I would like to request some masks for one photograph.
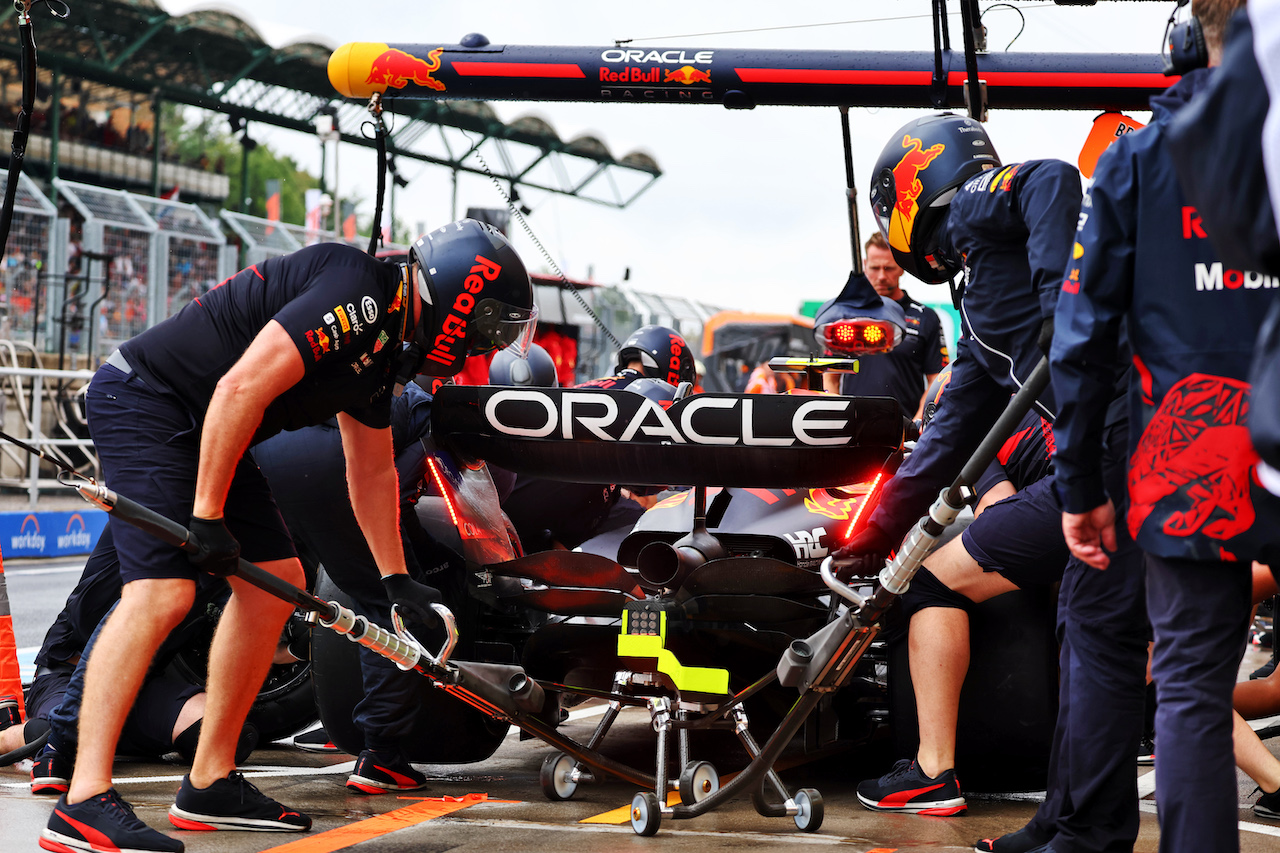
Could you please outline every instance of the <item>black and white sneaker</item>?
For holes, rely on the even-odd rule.
[[[857,790],[858,799],[867,809],[939,816],[954,816],[967,812],[967,803],[961,794],[954,770],[949,769],[934,777],[926,776],[913,759],[901,759],[885,776],[859,783]]]
[[[131,806],[119,797],[115,789],[110,790],[77,804],[68,804],[64,796],[59,799],[39,840],[40,847],[58,853],[79,853],[86,850],[95,853],[184,853],[183,842],[152,829],[136,817]]]
[[[218,830],[273,831],[295,832],[308,830],[311,826],[311,818],[279,803],[261,792],[237,771],[233,771],[227,778],[218,780],[206,788],[196,788],[190,781],[189,776],[185,776],[169,814],[169,821],[179,829],[201,831]]]
[[[293,744],[295,748],[307,752],[331,754],[342,752],[331,741],[324,726],[293,736]]]
[[[1150,735],[1145,735],[1141,740],[1138,749],[1137,760],[1137,764],[1141,766],[1152,766],[1155,762],[1155,748],[1154,737]]]
[[[1268,794],[1264,792],[1262,797],[1254,804],[1253,809],[1254,813],[1260,817],[1280,820],[1280,788],[1276,791]]]

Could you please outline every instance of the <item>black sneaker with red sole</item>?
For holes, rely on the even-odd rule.
[[[39,840],[40,847],[55,853],[79,853],[86,851],[97,853],[184,853],[183,842],[150,828],[135,815],[132,807],[120,797],[113,788],[108,791],[76,804],[68,804],[64,795],[57,803]]]
[[[913,759],[901,759],[885,776],[859,783],[857,790],[858,799],[867,809],[937,816],[954,816],[967,812],[967,803],[961,794],[954,770],[950,769],[933,778],[924,774]]]
[[[283,805],[261,792],[238,771],[234,771],[226,778],[218,780],[205,789],[192,786],[189,776],[185,776],[169,814],[169,821],[179,829],[200,831],[225,830],[293,832],[307,831],[312,825],[311,818]]]
[[[360,755],[353,772],[345,784],[348,789],[368,794],[381,794],[390,792],[419,790],[427,786],[426,776],[413,768],[401,754],[394,752],[385,752],[365,749]]]
[[[36,757],[32,768],[30,791],[35,794],[63,794],[68,791],[74,763],[70,757],[58,751],[47,744]]]

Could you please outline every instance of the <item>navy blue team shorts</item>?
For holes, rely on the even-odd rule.
[[[102,467],[103,480],[109,488],[185,526],[191,519],[199,460],[200,428],[194,416],[177,397],[152,390],[136,372],[126,373],[106,363],[96,373],[85,395],[89,430]],[[237,465],[224,510],[227,526],[240,543],[243,557],[253,563],[296,557],[296,551],[266,481],[247,452]],[[111,520],[114,542],[119,559],[122,584],[140,578],[196,578],[198,573],[181,550],[129,524]]]
[[[961,536],[962,545],[984,571],[998,573],[1020,588],[1048,585],[1060,580],[1070,555],[1062,530],[1062,510],[1053,489],[1053,477],[1049,475],[1009,497],[991,505],[964,530]]]

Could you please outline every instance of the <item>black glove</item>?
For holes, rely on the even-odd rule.
[[[388,599],[397,608],[408,631],[421,641],[425,641],[430,631],[439,625],[439,618],[431,607],[432,603],[438,603],[442,600],[440,592],[435,588],[416,582],[406,574],[391,574],[382,578]]]
[[[846,544],[833,553],[835,575],[846,582],[850,577],[875,575],[883,568],[890,552],[894,549],[896,544],[877,526],[868,524]]]
[[[226,527],[224,518],[206,519],[192,516],[188,526],[192,536],[192,542],[198,547],[197,551],[188,553],[188,560],[200,570],[219,577],[227,577],[235,573],[238,567],[241,550],[238,542]]]
[[[1054,316],[1049,316],[1043,320],[1039,333],[1037,341],[1038,346],[1044,355],[1048,356],[1051,348],[1054,332]]]

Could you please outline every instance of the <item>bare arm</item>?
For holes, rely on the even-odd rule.
[[[305,371],[301,356],[285,329],[273,319],[259,333],[238,361],[218,382],[206,413],[202,433],[198,474],[193,514],[200,518],[221,519],[227,494],[239,460],[247,448],[269,404],[303,378]]]
[[[390,428],[378,429],[364,425],[349,415],[341,412],[338,417],[346,463],[348,485],[353,512],[370,548],[381,576],[407,573],[399,528],[399,490]]]
[[[841,374],[827,373],[823,373],[823,390],[828,393],[840,395]]]

